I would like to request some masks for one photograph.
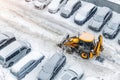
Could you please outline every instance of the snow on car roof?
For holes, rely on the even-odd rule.
[[[100,7],[97,11],[97,15],[102,15],[103,16],[107,14],[110,10],[110,8],[106,7]]]
[[[110,21],[111,22],[117,23],[120,24],[120,14],[115,13],[114,12]]]
[[[41,53],[36,52],[32,52],[30,53],[24,57],[14,65],[11,67],[11,70],[16,73],[19,72],[22,67],[30,61],[33,60],[37,60],[43,56]]]
[[[56,2],[56,0],[52,0],[50,4],[48,6],[49,9],[52,9],[57,8],[60,3],[61,0],[57,0]]]
[[[81,0],[68,0],[68,1],[64,8],[67,9],[72,9],[75,4],[79,1]]]
[[[87,4],[79,9],[79,12],[83,11],[87,12],[91,10],[95,5],[91,3],[87,3]]]
[[[20,41],[15,41],[13,42],[4,48],[0,50],[0,55],[4,58],[8,57],[7,56],[12,54],[12,52],[19,48],[23,45],[25,45],[24,42]]]

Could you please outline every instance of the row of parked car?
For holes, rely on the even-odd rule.
[[[82,6],[82,4],[80,0],[56,0],[58,1],[54,0],[33,0],[33,2],[34,6],[38,9],[44,9],[48,4],[48,12],[53,13],[51,14],[57,13],[61,8],[60,15],[65,18],[69,18],[72,15],[77,11],[77,12],[74,17],[74,22],[79,25],[82,25],[90,19],[90,21],[88,25],[88,28],[96,32],[100,32],[104,26],[104,28],[102,32],[105,38],[114,39],[116,37],[120,30],[120,14],[117,14],[113,13],[111,9],[107,7],[98,7],[95,5],[91,3],[87,3],[86,5]],[[118,39],[118,43],[120,44],[120,42]]]
[[[6,33],[1,33],[0,36],[0,64],[5,68],[10,68],[10,72],[18,79],[16,80],[21,80],[23,78],[30,72],[43,60],[45,56],[43,54],[39,53],[35,54],[37,53],[32,53],[31,48],[31,44],[27,42],[18,40],[16,40],[15,35],[9,32],[4,32]],[[60,53],[57,53],[55,54],[45,62],[41,69],[37,78],[39,80],[50,80],[54,78],[56,74],[60,71],[65,64],[66,62],[66,58],[64,54]],[[73,66],[67,69],[63,70],[63,72],[59,77],[59,78],[55,80],[79,80],[83,77],[84,73],[82,68],[77,66]]]

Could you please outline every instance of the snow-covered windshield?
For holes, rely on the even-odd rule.
[[[97,15],[93,17],[94,19],[95,20],[99,22],[102,22],[104,18],[103,16]]]

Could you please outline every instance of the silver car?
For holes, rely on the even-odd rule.
[[[108,20],[110,20],[110,19],[112,16],[112,10],[110,8],[106,7],[102,7],[98,9],[96,13],[92,18],[88,26],[89,28],[97,32],[99,32]]]
[[[39,9],[43,9],[48,5],[50,5],[48,4],[52,1],[50,0],[34,0],[33,3],[33,4],[35,7],[35,8]]]
[[[104,27],[105,27],[103,30],[103,35],[107,38],[111,39],[115,38],[118,33],[119,33],[120,29],[120,21],[119,17],[120,19],[120,15],[115,14],[117,15],[115,15],[114,13],[113,15],[109,22],[106,23]]]
[[[87,3],[86,5],[80,8],[74,18],[74,22],[78,24],[78,25],[82,25],[93,16],[97,9],[97,6],[93,5],[95,4]]]
[[[10,67],[24,56],[28,53],[30,52],[31,48],[30,44],[27,42],[19,41],[15,41],[13,42],[7,46],[0,50],[0,64],[2,64],[2,66],[8,68],[6,67]]]
[[[51,13],[55,13],[59,11],[61,7],[65,5],[67,2],[67,0],[52,0],[50,4],[48,6],[48,11]]]
[[[66,62],[66,57],[62,54],[57,54],[59,53],[55,54],[43,65],[41,70],[40,71],[40,72],[38,76],[38,80],[52,80],[59,71],[64,65]]]
[[[81,80],[84,74],[84,72],[82,68],[80,67],[82,66],[75,65],[67,69],[65,69],[62,73],[61,71],[61,75],[56,79],[54,80]]]
[[[66,17],[64,18],[69,18],[71,15],[75,13],[75,11],[77,11],[81,5],[81,1],[79,0],[68,0],[68,2],[67,3],[61,11],[61,16]]]
[[[44,55],[43,55],[39,53],[30,53],[27,55],[19,61],[14,65],[11,67],[10,72],[14,75],[16,76],[17,80],[21,80],[23,78],[37,66],[44,58]]]
[[[0,49],[1,49],[8,45],[12,42],[16,40],[15,36],[13,36],[15,35],[9,32],[3,32],[5,33],[1,33],[0,36]]]

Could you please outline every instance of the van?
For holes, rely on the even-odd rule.
[[[25,56],[25,55],[31,51],[31,46],[28,42],[18,41],[17,40],[13,42],[7,46],[0,50],[0,63],[3,67],[8,68],[6,67],[10,67],[20,59]]]
[[[40,53],[33,53],[35,52],[31,53],[30,51],[30,53],[20,60],[14,65],[10,68],[10,72],[18,79],[16,80],[21,80],[23,78],[37,66],[44,58],[44,57],[45,56]]]

